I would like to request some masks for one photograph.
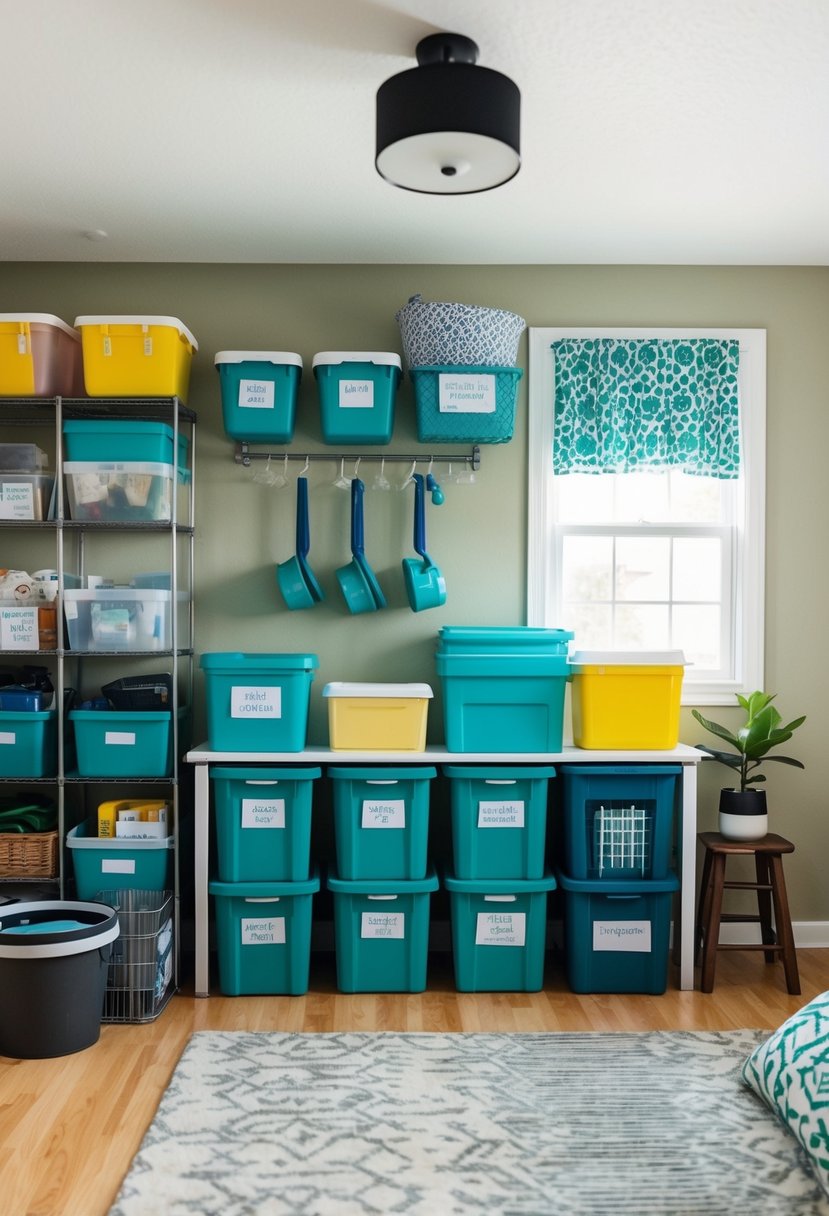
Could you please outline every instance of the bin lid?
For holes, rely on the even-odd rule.
[[[437,770],[433,766],[372,766],[368,767],[332,766],[327,769],[327,775],[331,778],[337,780],[342,779],[381,783],[394,782],[406,780],[430,780],[437,777]]]
[[[268,362],[274,364],[289,364],[303,368],[303,362],[302,356],[294,352],[276,351],[221,351],[214,356],[214,365],[229,363],[256,362]]]
[[[550,628],[523,626],[443,626],[438,630],[440,642],[483,645],[487,643],[534,647],[540,644],[549,644],[556,645],[574,638],[573,631],[557,628]]]
[[[680,650],[652,651],[641,650],[575,650],[570,655],[568,660],[571,665],[588,666],[686,666],[684,652]]]
[[[101,903],[57,900],[46,900],[11,905],[0,913],[0,958],[21,958],[32,959],[74,955],[97,949],[115,940],[121,931],[115,909]]]
[[[171,835],[165,838],[124,837],[106,838],[98,837],[92,820],[88,820],[73,828],[67,833],[66,844],[68,848],[96,850],[103,853],[116,852],[126,852],[167,849],[172,850],[175,838]]]
[[[316,668],[319,664],[318,656],[310,653],[290,653],[286,654],[264,653],[212,652],[200,655],[200,668],[207,670],[214,670],[239,676],[254,675],[260,672],[272,673],[285,670]]]
[[[401,370],[402,366],[401,357],[394,352],[358,351],[325,351],[316,353],[313,358],[312,367],[315,368],[319,365],[327,365],[347,363],[374,363],[379,365],[394,366]]]
[[[266,784],[291,781],[313,780],[321,777],[321,768],[304,766],[294,767],[282,766],[278,767],[256,766],[211,766],[208,771],[210,779],[219,780],[228,780]]]
[[[198,344],[196,339],[185,325],[178,318],[166,316],[123,315],[83,315],[75,318],[74,325],[78,327],[100,325],[104,326],[113,325],[159,326],[175,328],[180,334],[186,338],[194,350],[198,350]]]
[[[74,339],[80,341],[80,334],[57,316],[51,314],[33,313],[0,313],[0,323],[13,323],[42,324],[56,327]]]
[[[530,765],[462,765],[444,765],[442,769],[443,775],[451,778],[499,781],[509,781],[519,779],[546,779],[555,778],[556,770],[553,766]]]
[[[555,889],[557,882],[552,873],[547,872],[539,879],[514,879],[510,878],[496,879],[479,878],[475,879],[459,879],[447,874],[444,878],[444,887],[451,892],[488,895],[516,895],[546,892]]]
[[[678,890],[680,885],[677,875],[672,873],[663,879],[575,879],[557,871],[558,883],[563,890],[577,893],[605,895],[647,895],[653,893],[661,894]]]
[[[330,682],[323,687],[323,697],[384,698],[402,698],[427,699],[433,697],[433,691],[427,683],[392,683]]]
[[[417,880],[366,879],[362,880],[344,880],[329,872],[326,885],[329,890],[336,893],[352,895],[405,895],[430,893],[438,890],[439,884],[434,868],[430,866],[425,877]]]
[[[208,890],[211,895],[227,898],[240,898],[266,901],[301,895],[315,894],[320,888],[320,879],[318,869],[314,867],[308,879],[296,881],[252,882],[224,882],[217,880],[209,881]]]

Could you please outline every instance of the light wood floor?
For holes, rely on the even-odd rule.
[[[780,964],[765,966],[761,954],[728,952],[718,958],[714,993],[680,992],[671,985],[663,996],[574,995],[554,970],[543,992],[536,994],[460,994],[454,991],[449,956],[436,956],[430,968],[429,991],[418,995],[344,995],[336,992],[333,968],[325,956],[313,958],[312,991],[305,997],[252,997],[196,999],[186,993],[176,996],[154,1024],[103,1026],[99,1043],[83,1052],[52,1060],[11,1061],[0,1057],[0,1216],[105,1216],[191,1032],[208,1029],[309,1032],[360,1031],[474,1032],[561,1032],[773,1028],[829,985],[829,950],[798,950],[802,996],[787,996]]]

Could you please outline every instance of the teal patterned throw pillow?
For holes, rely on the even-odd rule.
[[[743,1081],[762,1098],[785,1125],[791,1130],[808,1154],[821,1186],[829,1195],[829,992],[824,992],[790,1018],[750,1055],[742,1068]]]

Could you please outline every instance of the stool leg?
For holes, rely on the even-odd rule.
[[[772,890],[776,926],[778,939],[783,947],[782,954],[788,993],[797,995],[801,993],[796,955],[786,889],[781,854],[775,854],[770,857]]]
[[[764,944],[773,945],[776,941],[776,937],[771,920],[772,900],[770,891],[758,889],[757,894],[761,933],[761,940]],[[757,852],[755,857],[756,880],[759,885],[769,885],[771,881],[769,862],[768,856]],[[776,962],[776,955],[774,951],[765,951],[764,957],[767,964]]]
[[[726,856],[718,852],[713,858],[711,871],[710,892],[707,902],[707,914],[704,931],[701,983],[701,991],[708,993],[713,991],[715,970],[722,906],[724,876]]]
[[[694,949],[695,962],[699,962],[703,939],[703,930],[706,922],[710,889],[712,852],[706,848],[704,857],[695,930]]]

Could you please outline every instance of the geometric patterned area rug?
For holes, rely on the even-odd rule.
[[[191,1037],[111,1211],[111,1216],[474,1216],[735,1216],[818,1216],[829,1208],[797,1142],[738,1077],[743,1060],[769,1032],[744,1030],[731,1032],[492,1034],[367,1033],[313,1034],[198,1032]]]

